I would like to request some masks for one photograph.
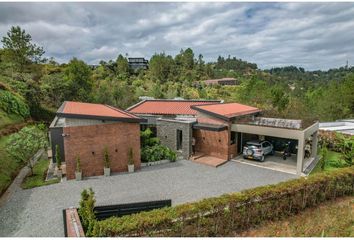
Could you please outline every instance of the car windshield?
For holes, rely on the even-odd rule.
[[[247,145],[246,143],[247,147],[254,148],[260,148],[260,144],[252,143],[247,143]]]

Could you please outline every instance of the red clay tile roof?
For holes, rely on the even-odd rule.
[[[198,111],[206,113],[210,113],[220,117],[224,119],[229,119],[235,117],[254,113],[261,112],[261,110],[257,108],[237,103],[226,103],[224,104],[214,104],[198,106],[193,106],[192,108]]]
[[[87,103],[77,102],[65,101],[62,105],[57,112],[57,114],[62,115],[70,116],[73,115],[91,118],[91,117],[98,118],[124,119],[134,119],[139,120],[140,118],[134,115],[123,110],[118,109],[107,105],[99,104]]]
[[[198,105],[213,104],[220,103],[220,101],[196,100],[172,100],[157,99],[153,100],[144,100],[134,105],[126,110],[130,112],[136,114],[140,114],[163,115],[197,115],[197,111],[192,109],[191,106]]]

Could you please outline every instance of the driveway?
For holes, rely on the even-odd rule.
[[[278,183],[296,177],[295,175],[289,174],[230,161],[217,168],[183,160],[172,163],[148,167],[133,174],[122,173],[109,177],[92,177],[83,181],[68,181],[57,184],[26,190],[19,190],[14,193],[9,200],[0,210],[0,236],[5,237],[19,236],[34,237],[64,237],[62,210],[72,206],[78,206],[81,190],[91,187],[96,194],[97,205],[117,204],[141,201],[172,199],[172,205],[199,200],[207,197],[218,196],[225,193],[234,192],[262,185]]]

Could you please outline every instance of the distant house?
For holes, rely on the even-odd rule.
[[[144,58],[128,58],[128,61],[129,67],[135,71],[139,69],[148,69],[148,60],[147,60]]]
[[[319,123],[319,129],[325,131],[332,131],[354,136],[354,119],[344,119],[340,120],[336,120],[335,122],[323,122]]]
[[[212,79],[206,80],[203,82],[207,85],[239,85],[239,81],[237,79],[233,78],[222,78],[220,79]]]

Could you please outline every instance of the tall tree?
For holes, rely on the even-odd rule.
[[[36,63],[42,61],[42,55],[45,53],[42,47],[37,46],[36,44],[32,43],[32,39],[31,35],[25,32],[21,27],[17,26],[12,26],[10,30],[7,32],[7,36],[4,36],[2,40],[4,51],[5,49],[5,54],[8,60],[14,63],[19,67],[22,72],[24,66],[30,63]]]
[[[129,67],[128,60],[120,54],[119,55],[116,62],[117,62],[117,68],[118,74],[122,74],[124,75],[129,73]]]
[[[67,85],[69,90],[66,99],[70,100],[83,101],[89,101],[91,98],[92,87],[93,85],[91,75],[91,70],[89,66],[83,61],[76,58],[73,58],[69,63],[66,68],[64,74],[64,78],[67,82]]]

